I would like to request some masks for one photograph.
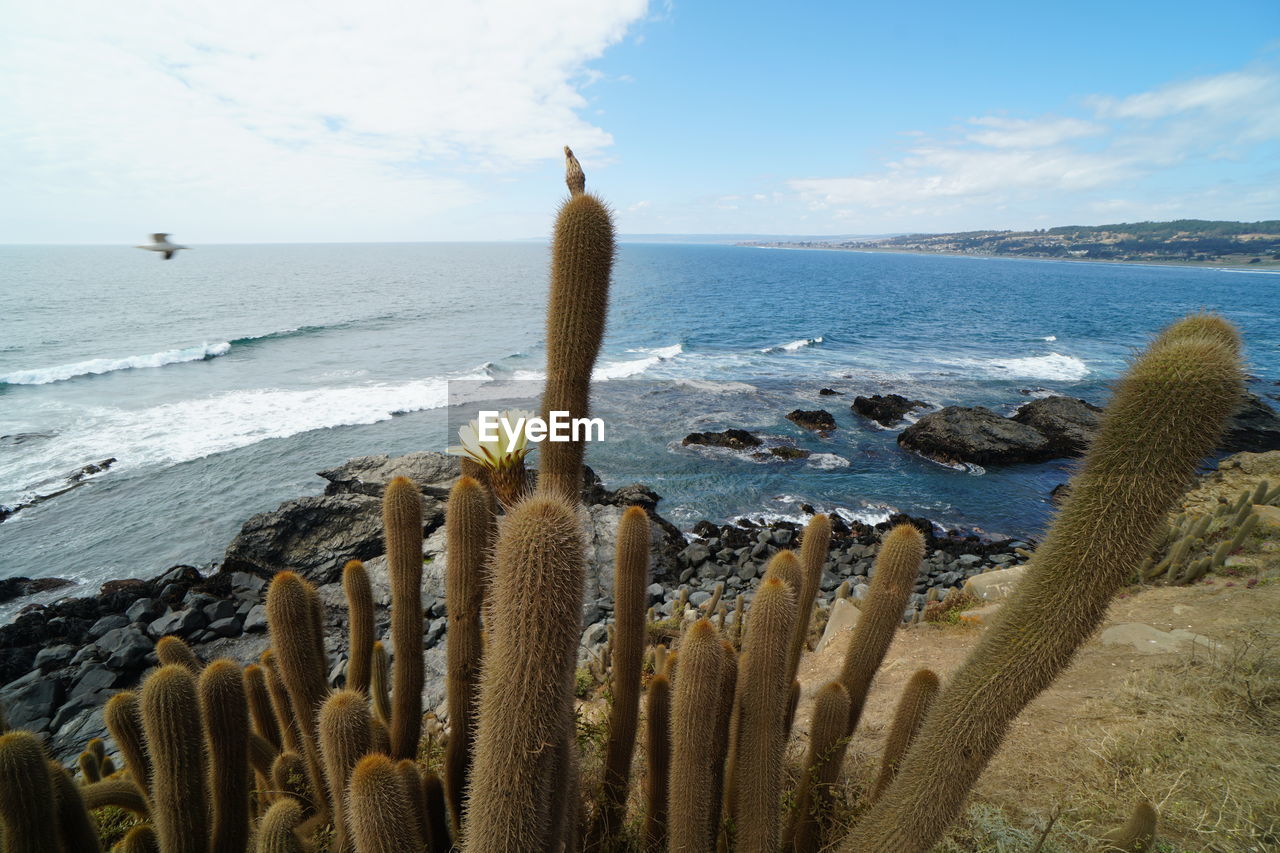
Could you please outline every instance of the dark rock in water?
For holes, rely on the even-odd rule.
[[[797,409],[787,414],[786,418],[801,427],[824,432],[833,430],[837,427],[834,418],[830,413],[824,410],[801,410]]]
[[[112,456],[99,462],[85,465],[66,474],[65,477],[68,483],[79,483],[88,477],[105,471],[118,460]]]
[[[1071,491],[1070,481],[1057,484],[1050,492],[1050,500],[1055,505],[1061,505],[1069,495]]]
[[[352,559],[368,560],[385,552],[382,527],[381,498],[362,493],[340,493],[287,501],[274,511],[255,515],[246,522],[225,553],[222,572],[257,571],[272,573],[293,569],[318,585],[338,580],[343,564]],[[424,496],[424,533],[428,534],[443,522],[443,504],[438,499]]]
[[[856,397],[851,407],[857,413],[873,420],[886,427],[891,427],[900,423],[909,411],[919,408],[926,408],[930,405],[924,401],[909,399],[897,394],[877,395],[869,397],[861,396]]]
[[[694,445],[700,445],[722,447],[737,450],[760,446],[762,441],[754,435],[744,430],[738,429],[729,429],[722,432],[697,432],[687,435],[682,442],[683,446]]]
[[[1045,460],[1053,456],[1050,440],[1036,429],[1001,416],[984,407],[948,406],[936,412],[929,413],[898,435],[898,444],[929,458],[946,463],[967,462],[982,464],[1002,464]]]
[[[811,456],[811,452],[807,450],[786,445],[769,448],[769,453],[776,457],[788,460],[801,459],[807,458]]]
[[[60,578],[41,578],[13,577],[0,580],[0,603],[7,602],[16,598],[37,593],[74,585],[73,581]]]
[[[1227,433],[1219,449],[1224,452],[1263,452],[1280,449],[1280,414],[1259,397],[1247,392],[1241,409],[1230,421]]]
[[[1102,409],[1083,400],[1062,396],[1052,396],[1035,400],[1019,407],[1011,419],[1035,429],[1047,437],[1050,443],[1049,452],[1058,457],[1082,456],[1097,430]]]
[[[318,473],[329,482],[324,494],[333,495],[350,493],[369,496],[381,499],[388,482],[395,477],[404,476],[414,481],[423,493],[438,498],[446,498],[454,482],[460,475],[460,458],[436,452],[422,451],[395,457],[384,455],[356,457],[335,468]]]
[[[844,392],[837,391],[829,388],[822,388],[819,392],[820,395],[825,396],[839,395],[843,395]]]
[[[639,483],[635,483],[630,485],[621,487],[611,492],[603,489],[593,502],[619,506],[639,506],[651,512],[655,510],[657,503],[663,498],[649,487]]]
[[[0,506],[0,523],[20,510],[32,507],[70,491],[82,485],[91,476],[104,471],[117,461],[113,456],[96,463],[88,464],[73,470],[63,475],[63,482],[57,485],[50,491],[42,492],[26,502],[10,506]],[[48,481],[44,486],[52,485],[54,481]]]

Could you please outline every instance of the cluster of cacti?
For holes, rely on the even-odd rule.
[[[614,628],[599,674],[612,676],[607,745],[599,778],[581,778],[574,697],[586,552],[580,496],[582,445],[548,444],[536,490],[500,510],[480,470],[468,465],[447,504],[447,737],[441,766],[422,764],[422,499],[412,481],[396,478],[384,501],[394,663],[375,635],[369,575],[357,561],[342,572],[350,619],[346,688],[330,689],[320,597],[307,581],[288,571],[274,577],[266,598],[272,648],[248,668],[223,660],[204,666],[180,639],[158,643],[159,666],[135,692],[115,695],[103,714],[125,765],[118,769],[97,741],[80,757],[83,785],[49,761],[38,739],[20,732],[0,736],[0,813],[7,852],[99,850],[88,811],[112,804],[140,816],[117,850],[168,853],[282,853],[323,848],[332,853],[411,851],[575,851],[583,848],[672,850],[815,851],[833,843],[831,816],[845,751],[906,609],[924,554],[924,537],[913,525],[899,525],[885,534],[840,677],[815,691],[805,762],[789,798],[784,749],[802,690],[796,678],[832,530],[825,515],[810,520],[799,551],[775,554],[751,601],[738,594],[731,613],[720,586],[702,609],[690,612],[687,588],[677,598],[668,632],[676,650],[654,643],[654,614],[644,612],[650,553],[649,517],[637,507],[623,513],[617,537]],[[1176,554],[1142,568],[1169,509],[1217,438],[1239,395],[1238,338],[1223,320],[1200,314],[1166,330],[1121,380],[1067,501],[999,620],[943,688],[928,669],[914,674],[901,698],[865,812],[840,849],[851,851],[926,851],[945,833],[1016,715],[1060,673],[1100,622],[1111,597],[1138,572],[1172,573],[1197,539],[1219,532],[1225,554],[1248,535],[1248,506],[1280,498],[1266,483],[1216,515],[1220,522],[1181,518],[1165,538]],[[584,176],[569,154],[570,197],[557,222],[548,331],[548,379],[542,407],[586,415],[591,373],[603,330],[614,238],[607,209],[584,191]],[[1150,850],[1156,814],[1144,801],[1127,824],[1106,837],[1107,850]],[[642,691],[647,642],[655,646],[647,689]],[[632,770],[637,744],[643,746],[643,783]]]
[[[1155,547],[1138,572],[1147,581],[1163,580],[1169,584],[1188,584],[1200,580],[1210,571],[1221,569],[1228,557],[1240,549],[1260,521],[1254,507],[1268,505],[1280,505],[1280,486],[1273,488],[1265,480],[1241,492],[1234,502],[1221,501],[1211,512],[1183,513],[1174,518],[1158,536]]]

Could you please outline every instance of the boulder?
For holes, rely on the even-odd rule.
[[[824,432],[836,429],[836,424],[833,416],[825,410],[804,410],[796,409],[787,414],[786,418],[801,427],[812,430]]]
[[[1027,425],[1037,430],[1049,440],[1048,452],[1057,457],[1082,456],[1097,430],[1102,409],[1080,399],[1061,396],[1051,396],[1034,400],[1018,408],[1011,420]]]
[[[900,423],[909,411],[919,408],[928,408],[929,403],[919,400],[912,400],[897,394],[881,395],[877,394],[869,397],[857,396],[851,406],[853,411],[886,427],[891,427]]]
[[[325,495],[356,494],[381,499],[388,482],[395,477],[404,476],[414,481],[424,494],[437,498],[446,498],[454,482],[460,474],[460,461],[458,457],[430,451],[419,451],[396,457],[385,455],[355,457],[334,468],[318,473],[329,482],[325,491]]]
[[[963,587],[965,591],[981,599],[989,601],[1000,601],[1011,595],[1017,583],[1022,577],[1026,570],[1024,566],[1015,566],[1010,568],[995,570],[976,575],[968,579]]]
[[[682,442],[683,446],[696,445],[723,447],[735,450],[740,450],[761,445],[761,440],[753,434],[741,429],[729,429],[722,432],[697,432],[687,435]]]
[[[1207,650],[1213,648],[1215,644],[1212,640],[1184,629],[1176,629],[1169,631],[1163,631],[1145,623],[1116,623],[1103,630],[1099,638],[1103,645],[1128,645],[1141,654],[1164,654],[1181,652],[1185,645],[1201,646]]]
[[[860,612],[848,599],[836,599],[832,604],[832,608],[822,636],[816,647],[816,652],[821,652],[840,637],[853,629],[858,623]]]
[[[811,456],[811,451],[788,445],[782,445],[769,448],[769,455],[786,460],[804,459]],[[752,454],[756,456],[762,456],[765,454]]]
[[[1002,464],[1045,460],[1054,456],[1050,440],[1036,429],[1001,416],[984,407],[948,406],[938,411],[929,413],[900,433],[897,440],[900,445],[921,455],[945,463],[968,462],[982,464]]]
[[[1241,408],[1229,423],[1227,433],[1219,449],[1225,452],[1248,451],[1258,453],[1280,449],[1280,415],[1268,404],[1256,395],[1247,392]]]
[[[609,505],[595,505],[587,508],[589,542],[587,575],[584,602],[592,602],[602,599],[612,600],[614,589],[614,562],[616,547],[616,529],[625,508]],[[678,542],[672,540],[672,528],[654,522],[651,526],[651,565],[653,569],[651,577],[661,575],[670,564],[674,564],[674,555],[685,548],[683,538],[677,531],[674,535],[680,538]]]

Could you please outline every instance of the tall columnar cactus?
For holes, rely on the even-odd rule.
[[[381,641],[374,641],[371,657],[371,679],[370,683],[371,701],[376,718],[384,728],[389,725],[391,717],[390,683],[390,666],[388,656],[384,646]]]
[[[53,783],[47,765],[47,759],[39,739],[27,731],[16,730],[0,737],[0,821],[3,825],[3,837],[6,853],[47,853],[60,850],[61,845],[58,836]]]
[[[139,824],[129,830],[116,848],[113,848],[113,853],[162,853],[156,833],[153,826],[149,824]],[[264,853],[278,853],[274,849]]]
[[[315,812],[316,796],[311,787],[305,761],[298,753],[286,749],[276,757],[271,770],[271,778],[274,791],[278,796],[295,800],[309,812]]]
[[[79,790],[86,807],[90,810],[107,806],[112,806],[129,811],[144,817],[149,814],[149,808],[140,788],[130,778],[122,777],[105,779],[93,784],[81,786]]]
[[[910,678],[898,703],[882,756],[880,770],[871,793],[871,799],[878,798],[895,776],[900,762],[921,724],[939,689],[939,679],[931,669],[920,669]]]
[[[422,573],[422,535],[423,531],[421,493],[413,481],[405,477],[396,477],[389,482],[384,495],[383,516],[391,590],[391,634],[395,652],[390,730],[392,757],[398,759],[416,757],[421,728],[424,673],[423,654],[423,613],[421,599]]]
[[[772,557],[766,566],[765,577],[774,576],[785,582],[791,589],[793,598],[798,601],[802,589],[801,567],[796,555],[792,550],[781,550]],[[790,646],[788,642],[788,657]]]
[[[587,417],[589,409],[589,383],[604,333],[611,273],[615,249],[614,228],[608,208],[596,197],[584,191],[585,181],[573,153],[566,148],[567,169],[571,195],[558,212],[552,245],[551,283],[547,319],[547,378],[542,401],[542,416],[547,419],[552,411],[568,412],[571,418]],[[539,491],[576,501],[581,485],[584,441],[546,442],[540,447]]]
[[[196,681],[189,669],[179,664],[169,664],[155,671],[144,682],[141,693],[142,715],[148,750],[152,763],[152,803],[151,816],[164,853],[208,853],[211,830],[208,808],[206,766],[202,717],[198,702]]]
[[[343,568],[343,587],[348,608],[349,636],[349,656],[346,677],[346,687],[368,693],[369,687],[372,646],[374,639],[374,613],[371,584],[367,571],[360,560],[351,560]]]
[[[608,727],[609,733],[596,837],[601,840],[613,839],[620,828],[624,813],[638,718],[642,660],[645,643],[645,608],[650,559],[650,523],[647,513],[640,507],[632,506],[625,511],[618,525],[615,558],[615,625],[613,659],[613,698]]]
[[[855,830],[845,849],[905,853],[928,850],[962,809],[969,790],[1002,741],[1014,717],[1067,667],[1075,652],[1099,625],[1113,596],[1132,577],[1202,458],[1215,446],[1243,391],[1237,350],[1222,335],[1203,332],[1204,320],[1194,320],[1174,325],[1134,363],[1116,387],[1097,434],[1062,509],[997,624],[993,626],[943,690],[904,759],[897,777]]]
[[[50,761],[48,765],[48,773],[53,787],[56,806],[56,820],[62,848],[69,853],[100,853],[101,847],[97,829],[90,818],[79,788],[70,775],[60,764]]]
[[[714,776],[721,768],[715,764],[716,730],[721,698],[720,689],[724,674],[725,658],[717,632],[709,620],[702,618],[689,627],[680,644],[682,673],[676,681],[671,713],[671,778],[668,795],[668,849],[672,851],[705,851],[712,832]]]
[[[128,773],[143,792],[149,795],[150,761],[145,750],[141,716],[137,695],[131,691],[122,691],[110,697],[104,709],[104,721],[125,760]]]
[[[201,674],[198,685],[202,718],[204,722],[211,770],[213,833],[210,853],[241,853],[246,847],[249,836],[249,717],[241,668],[231,660],[221,659],[209,664]]]
[[[800,778],[784,848],[799,853],[816,853],[821,847],[831,801],[830,792],[839,775],[847,743],[846,729],[849,710],[849,693],[839,681],[831,681],[819,692],[815,702],[810,729],[810,743],[803,774]]]
[[[444,786],[439,776],[427,769],[423,774],[422,794],[425,799],[424,810],[426,821],[428,841],[428,853],[448,853],[453,847],[448,821],[448,813]]]
[[[722,638],[723,674],[717,706],[713,752],[713,767],[711,831],[708,850],[714,848],[721,829],[731,730],[738,677],[738,653],[731,641]]]
[[[1157,812],[1149,801],[1141,800],[1136,804],[1134,812],[1125,824],[1107,833],[1103,838],[1103,844],[1100,849],[1101,853],[1147,853],[1154,850],[1158,818]]]
[[[303,810],[298,801],[290,797],[285,797],[274,802],[262,817],[259,826],[256,853],[304,853],[304,849],[295,831],[303,819]]]
[[[317,737],[316,714],[328,689],[326,678],[327,670],[322,637],[318,634],[313,605],[314,591],[308,583],[295,573],[285,570],[274,577],[268,590],[266,604],[269,626],[280,677],[287,691],[290,705],[297,722],[302,753],[307,765],[310,784],[317,796],[316,808],[325,818],[329,815],[330,801],[323,775]]]
[[[283,745],[277,720],[272,708],[265,670],[258,664],[250,664],[244,668],[243,676],[245,692],[251,717],[255,731],[272,745],[277,752],[281,749]]]
[[[482,676],[476,746],[466,820],[469,849],[473,851],[508,850],[513,845],[539,846],[549,830],[552,787],[560,782],[547,777],[562,738],[571,736],[572,678],[576,661],[585,560],[583,536],[575,506],[561,498],[543,495],[520,502],[503,520],[497,541],[493,592],[495,620],[489,631]]]
[[[794,679],[798,670],[800,658],[807,641],[816,593],[820,584],[823,567],[829,551],[831,536],[831,525],[829,517],[823,513],[812,516],[806,526],[801,544],[800,563],[801,586],[797,592],[797,613],[796,628],[793,634],[789,656],[788,677]]]
[[[475,711],[482,660],[481,611],[484,606],[488,562],[494,533],[493,501],[487,489],[475,479],[463,476],[451,488],[446,514],[447,556],[445,588],[448,605],[447,660],[447,696],[451,731],[445,753],[445,776],[454,825],[461,826],[462,807],[471,765],[471,751],[475,734]]]
[[[155,647],[155,652],[158,660],[161,665],[177,664],[185,667],[196,676],[203,666],[189,646],[180,638],[173,636],[165,636],[158,641]]]
[[[395,769],[400,778],[401,784],[409,805],[409,810],[404,819],[409,823],[415,836],[418,840],[415,849],[420,851],[428,848],[430,842],[428,824],[424,810],[425,800],[423,788],[423,780],[416,762],[408,759],[395,762]]]
[[[795,593],[780,577],[767,575],[758,588],[752,604],[744,645],[738,687],[738,722],[735,752],[732,815],[736,825],[739,848],[745,850],[775,850],[779,844],[779,814],[783,755],[785,740],[783,725],[789,684],[786,673],[791,636],[796,616]]]
[[[372,753],[361,759],[354,768],[349,782],[348,801],[355,848],[360,853],[399,853],[420,848],[417,835],[407,817],[413,808],[392,759],[378,753]]]
[[[372,749],[371,716],[364,694],[354,690],[341,690],[330,693],[319,713],[319,731],[322,753],[329,789],[335,792],[345,791],[350,775],[357,762]],[[349,853],[353,849],[349,826],[350,820],[343,798],[335,796],[333,853]]]
[[[671,686],[666,669],[650,678],[647,694],[646,719],[646,755],[647,770],[645,786],[646,815],[645,826],[645,846],[648,851],[666,850],[667,833],[668,799],[671,754],[670,731],[670,716]]]
[[[861,616],[850,639],[840,679],[850,696],[850,715],[845,734],[852,734],[858,723],[873,677],[878,670],[900,624],[924,555],[924,540],[919,530],[908,524],[900,524],[891,529],[882,540],[868,594],[861,610]]]

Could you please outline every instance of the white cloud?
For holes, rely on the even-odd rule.
[[[95,211],[133,218],[176,211],[174,198],[210,217],[255,222],[268,208],[274,220],[317,223],[340,211],[381,227],[447,210],[478,199],[487,180],[558,159],[566,141],[588,165],[613,143],[608,132],[582,118],[589,105],[582,91],[595,78],[589,64],[646,14],[647,0],[596,3],[591,0],[488,0],[468,3],[298,2],[147,3],[134,0],[110,4],[54,1],[8,8],[0,48],[0,157],[7,165],[2,187],[11,202],[28,208],[18,215],[73,223]]]
[[[1197,188],[1195,171],[1215,161],[1243,161],[1258,153],[1260,146],[1280,142],[1280,75],[1250,70],[1174,84],[1124,98],[1094,96],[1085,100],[1093,114],[1087,118],[1052,116],[1025,118],[990,116],[974,118],[942,140],[912,136],[902,153],[876,170],[855,176],[790,179],[788,186],[812,209],[826,212],[836,221],[859,220],[873,227],[920,227],[923,219],[945,228],[978,227],[973,218],[979,211],[989,222],[992,213],[1033,218],[1049,207],[1083,213],[1118,210],[1204,214],[1207,208],[1194,209],[1194,202],[1212,202],[1216,211],[1230,206],[1223,191],[1210,192],[1207,176]],[[1265,192],[1240,193],[1239,217],[1262,207],[1276,192],[1274,173]],[[1177,191],[1133,191],[1178,169]],[[1104,203],[1106,196],[1125,198],[1124,202]]]

